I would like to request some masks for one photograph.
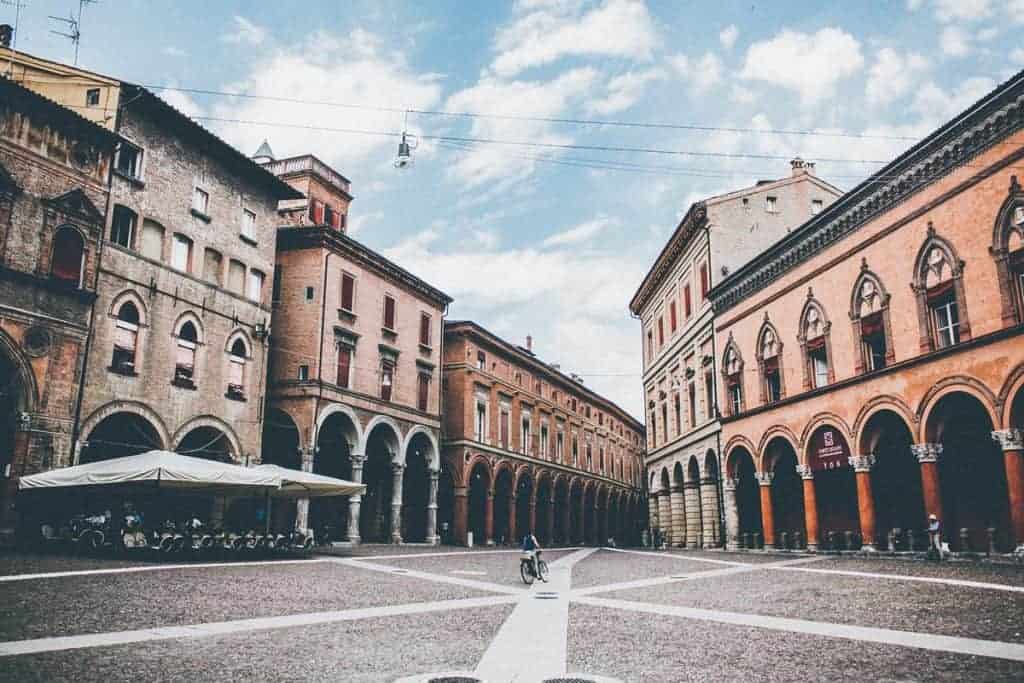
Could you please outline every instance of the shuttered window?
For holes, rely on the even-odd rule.
[[[429,388],[430,380],[428,376],[421,373],[418,377],[418,410],[425,412],[428,410],[429,398]]]
[[[384,327],[390,330],[395,330],[395,300],[391,297],[386,295],[384,298]]]
[[[336,381],[337,385],[343,388],[349,388],[352,351],[350,347],[340,344],[338,348],[337,375]]]
[[[420,344],[427,346],[431,346],[431,317],[424,313],[421,314],[420,329]]]
[[[352,313],[354,304],[354,297],[355,277],[343,272],[342,279],[341,308]]]

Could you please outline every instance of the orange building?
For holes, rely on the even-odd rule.
[[[1018,179],[1024,166],[1024,73],[1020,73],[725,279],[711,291],[719,360],[723,450],[727,475],[724,494],[728,545],[846,549],[924,549],[927,514],[935,513],[943,523],[943,537],[955,551],[1007,551],[1024,543],[1024,469],[1021,432],[1024,422],[1024,193]]]

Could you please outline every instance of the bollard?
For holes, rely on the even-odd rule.
[[[961,528],[959,533],[960,541],[960,552],[970,552],[969,531],[967,528]]]
[[[909,529],[906,531],[908,548],[911,552],[915,551],[915,533],[913,529]]]
[[[789,545],[789,532],[784,531],[780,533],[780,549],[788,549]]]
[[[753,532],[753,544],[751,547],[755,549],[763,549],[763,544],[761,534],[761,532]]]
[[[800,531],[795,531],[793,536],[794,540],[794,548],[799,550],[803,548],[804,546],[802,538],[802,535]]]
[[[988,555],[992,555],[996,553],[996,528],[990,527],[986,529],[988,536]]]
[[[890,544],[891,550],[895,552],[899,550],[899,546],[900,538],[902,534],[901,529],[897,528],[890,529]]]

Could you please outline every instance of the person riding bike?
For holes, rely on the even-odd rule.
[[[539,564],[539,560],[542,551],[536,538],[531,532],[524,536],[521,549],[525,553],[529,553],[534,575],[544,582],[548,580],[541,575]]]

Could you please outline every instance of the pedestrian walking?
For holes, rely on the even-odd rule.
[[[941,526],[940,521],[933,512],[929,517],[928,533],[929,537],[929,548],[928,553],[930,557],[934,553],[935,559],[941,560],[942,555]]]

